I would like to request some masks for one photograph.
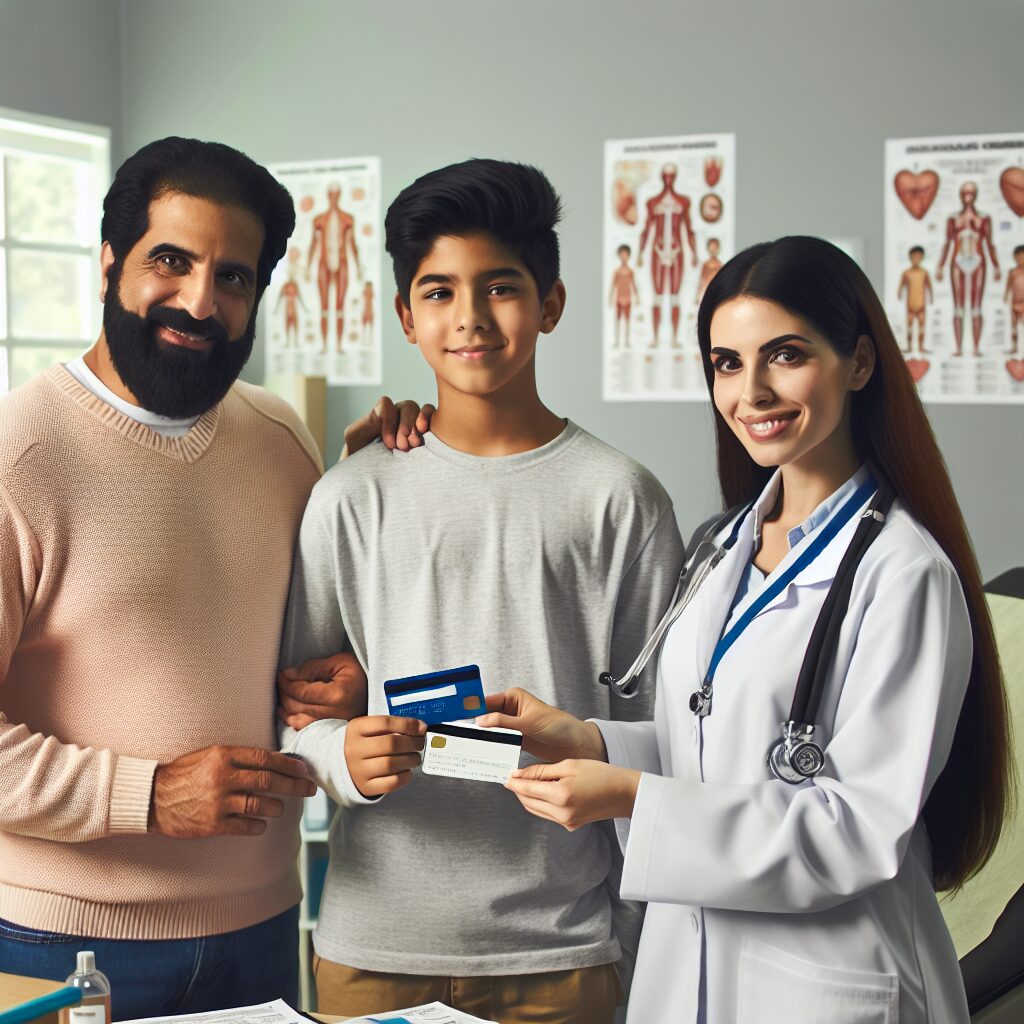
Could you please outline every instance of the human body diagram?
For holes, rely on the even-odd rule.
[[[920,246],[914,246],[909,253],[911,265],[903,272],[897,294],[898,300],[906,294],[906,341],[904,352],[908,353],[913,350],[914,325],[917,324],[917,338],[919,351],[926,354],[929,350],[925,346],[925,324],[927,303],[933,301],[933,292],[929,272],[921,265],[924,255],[924,249]]]
[[[1011,340],[1010,354],[1018,353],[1020,323],[1024,320],[1024,245],[1019,245],[1013,249],[1013,255],[1016,265],[1008,274],[1006,286],[1003,298],[1009,305]]]
[[[662,170],[663,188],[658,195],[647,201],[645,222],[641,234],[638,248],[637,267],[642,266],[644,253],[649,237],[653,238],[651,249],[651,275],[655,296],[652,308],[653,348],[658,347],[663,297],[667,293],[669,299],[672,333],[672,347],[679,348],[678,333],[680,318],[680,294],[684,270],[683,231],[690,249],[692,266],[697,266],[696,241],[690,218],[691,203],[689,198],[676,192],[674,186],[677,174],[676,164],[666,164]]]
[[[633,270],[629,265],[631,250],[630,246],[623,244],[618,247],[617,253],[620,264],[613,273],[609,295],[609,306],[613,306],[615,311],[615,333],[614,348],[620,348],[620,339],[624,334],[624,347],[628,349],[630,345],[630,320],[633,302],[639,302],[639,295]]]
[[[721,268],[723,264],[719,257],[720,245],[718,238],[710,238],[707,242],[708,259],[703,262],[701,266],[699,279],[695,298],[697,303],[701,301],[706,290],[711,281]]]
[[[978,190],[976,183],[966,181],[960,188],[961,211],[947,219],[945,240],[936,270],[936,279],[942,282],[947,259],[951,251],[950,268],[950,283],[954,302],[953,325],[955,344],[955,357],[963,354],[963,329],[967,308],[970,307],[974,355],[979,356],[983,326],[982,305],[987,267],[986,252],[992,263],[994,280],[998,281],[1001,277],[997,254],[993,244],[991,218],[978,211],[975,206]]]
[[[335,184],[328,187],[328,209],[312,218],[312,238],[307,258],[306,273],[309,279],[313,262],[317,259],[317,281],[320,298],[320,311],[321,353],[327,353],[331,291],[333,286],[336,324],[335,331],[336,350],[340,355],[344,350],[344,305],[348,287],[350,254],[358,278],[363,279],[357,246],[354,217],[340,207],[341,187]]]
[[[299,320],[298,307],[300,306],[305,314],[309,312],[302,297],[301,288],[297,280],[297,265],[301,250],[294,248],[289,251],[289,261],[288,278],[280,288],[274,308],[275,316],[284,303],[284,316],[285,348],[299,348]]]

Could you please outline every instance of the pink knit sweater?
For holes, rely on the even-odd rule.
[[[154,765],[215,743],[275,747],[274,678],[294,542],[304,505],[322,467],[312,440],[293,411],[275,396],[240,382],[182,438],[164,438],[93,396],[58,365],[0,401],[0,916],[25,926],[94,937],[153,939],[189,937],[243,928],[285,910],[300,898],[296,867],[298,800],[260,836],[186,840],[145,833]]]

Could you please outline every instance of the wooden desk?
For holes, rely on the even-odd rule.
[[[58,991],[66,987],[64,983],[0,973],[0,1012],[12,1009],[32,999]],[[59,1010],[34,1019],[42,1024],[58,1024]]]

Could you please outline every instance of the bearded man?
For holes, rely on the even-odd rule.
[[[74,970],[77,949],[91,949],[113,985],[113,1019],[215,1009],[283,997],[295,1002],[297,985],[297,823],[302,799],[315,790],[302,762],[276,752],[274,680],[294,542],[307,497],[323,468],[311,436],[285,402],[236,379],[252,349],[258,303],[295,224],[291,198],[266,170],[236,150],[217,144],[169,137],[146,146],[122,165],[104,201],[102,261],[103,330],[84,358],[48,370],[0,401],[0,961],[5,971],[61,980]],[[366,682],[351,657],[321,673],[319,704],[334,704],[339,718],[358,714]]]

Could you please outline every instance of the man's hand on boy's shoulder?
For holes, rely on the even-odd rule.
[[[345,442],[341,455],[341,460],[380,438],[390,450],[408,451],[423,444],[422,435],[429,432],[431,418],[436,409],[432,404],[426,404],[421,407],[413,400],[404,400],[396,404],[387,396],[382,396],[376,404],[366,415],[350,424],[344,431]]]
[[[277,712],[279,719],[287,725],[298,730],[315,721],[325,719],[341,719],[348,720],[367,714],[367,679],[361,666],[352,653],[341,652],[326,658],[310,659],[294,667],[285,668],[278,677],[279,706]]]

